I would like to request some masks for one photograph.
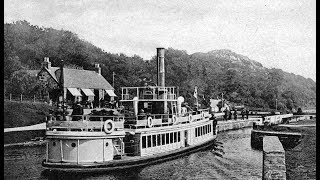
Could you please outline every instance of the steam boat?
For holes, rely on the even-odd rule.
[[[47,142],[46,149],[46,157],[42,164],[46,169],[62,171],[103,171],[129,168],[146,165],[179,157],[211,146],[217,135],[216,121],[213,115],[209,113],[209,109],[198,109],[194,110],[183,107],[184,97],[177,97],[177,89],[174,87],[165,87],[164,48],[157,48],[158,86],[126,87],[121,87],[121,98],[120,102],[123,108],[120,114],[111,116],[83,115],[76,121],[71,121],[69,116],[64,118],[67,120],[59,121],[52,116],[47,120],[46,137]]]

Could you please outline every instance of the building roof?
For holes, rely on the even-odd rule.
[[[63,68],[64,76],[64,87],[69,88],[76,88],[97,89],[105,89],[114,90],[114,89],[105,78],[101,75],[94,71],[87,70],[71,69]],[[56,68],[55,70],[53,69],[50,70],[55,72],[54,75],[57,80],[61,79],[60,78],[60,68],[54,67],[51,68]]]
[[[114,90],[114,89],[105,78],[101,75],[94,71],[87,70],[73,69],[63,68],[64,70],[64,87],[67,88],[76,88],[95,89],[99,89]],[[59,82],[60,76],[60,68],[58,67],[52,67],[48,68],[44,67],[43,70],[47,71],[56,82]],[[40,72],[39,69],[38,72]]]

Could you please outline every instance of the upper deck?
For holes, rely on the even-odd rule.
[[[139,100],[156,101],[176,101],[176,88],[174,87],[170,87],[150,86],[145,86],[143,87],[121,87],[121,99],[120,101],[124,102],[129,101],[133,101],[134,96],[135,97],[138,97]]]

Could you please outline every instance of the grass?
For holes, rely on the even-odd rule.
[[[20,127],[25,126],[33,125],[45,122],[45,118],[49,113],[49,109],[53,109],[53,107],[45,103],[31,102],[24,102],[6,101],[5,99],[4,104],[4,128]]]

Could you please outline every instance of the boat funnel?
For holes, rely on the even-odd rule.
[[[163,48],[157,48],[157,74],[158,72],[157,79],[157,85],[163,87],[165,86],[165,72],[164,55],[165,49]]]

